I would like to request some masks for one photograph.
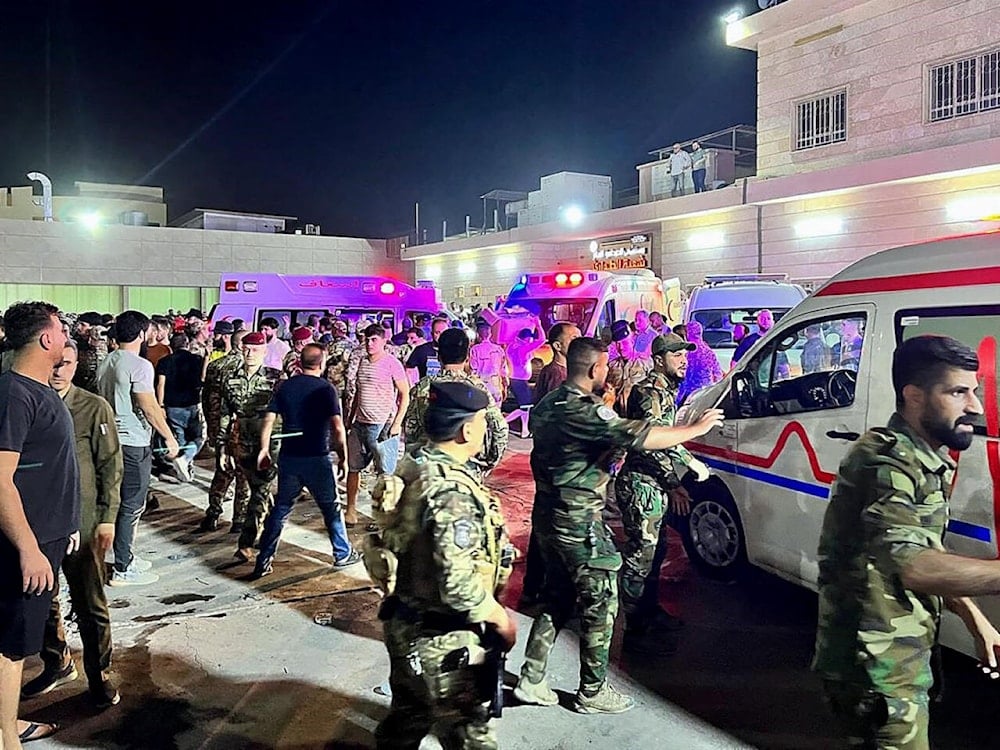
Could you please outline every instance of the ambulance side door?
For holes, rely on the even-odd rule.
[[[816,553],[823,517],[839,462],[850,446],[866,429],[869,379],[875,306],[868,303],[820,310],[779,326],[779,331],[734,377],[736,443],[738,475],[733,490],[738,497],[752,563],[813,586],[817,573]]]

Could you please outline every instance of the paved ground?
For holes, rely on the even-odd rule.
[[[162,507],[146,514],[137,551],[152,561],[162,580],[148,587],[110,589],[116,649],[114,667],[123,685],[123,703],[99,715],[88,708],[82,679],[24,705],[22,715],[63,725],[54,739],[32,743],[36,749],[78,747],[166,749],[371,748],[371,733],[389,702],[372,690],[386,677],[386,660],[375,615],[378,599],[360,566],[347,572],[330,573],[328,548],[317,509],[308,502],[296,506],[273,575],[258,582],[244,580],[251,569],[232,560],[236,540],[223,529],[207,536],[193,532],[204,511],[208,472],[201,468],[193,485],[156,484]],[[594,747],[691,749],[756,747],[782,749],[839,748],[808,667],[815,624],[815,596],[764,574],[733,587],[709,582],[690,572],[679,545],[674,545],[663,574],[662,598],[687,621],[673,657],[655,660],[614,657],[613,680],[638,697],[638,709],[618,717],[578,716],[564,707],[548,709],[510,705],[497,725],[502,748],[575,748]],[[937,720],[939,748],[998,748],[983,720],[996,708],[997,689],[981,681],[963,657],[948,658],[948,698]],[[513,538],[524,548],[531,497],[524,442],[515,440],[514,450],[492,479],[502,497]],[[571,632],[561,637],[552,662],[552,681],[567,704],[576,683],[578,664]],[[520,590],[520,565],[506,598],[513,605]],[[510,657],[512,671],[520,665],[523,644]],[[519,614],[522,639],[531,621]],[[431,738],[423,747],[439,747]]]

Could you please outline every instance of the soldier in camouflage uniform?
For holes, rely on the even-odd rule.
[[[79,356],[77,372],[74,378],[74,385],[92,393],[97,393],[97,370],[108,354],[106,339],[101,335],[101,325],[102,319],[99,313],[93,312],[86,312],[79,316],[74,326],[73,339],[77,346]]]
[[[222,401],[219,442],[216,448],[225,451],[235,446],[235,458],[237,469],[250,485],[250,496],[235,555],[240,561],[251,562],[254,557],[253,547],[257,543],[265,517],[273,505],[272,485],[276,476],[276,466],[272,464],[264,469],[258,469],[257,462],[260,435],[266,411],[281,371],[263,366],[266,349],[264,334],[252,331],[243,337],[242,366],[228,369],[222,382]],[[271,456],[278,457],[277,441],[272,441]],[[280,430],[280,424],[274,430]]]
[[[341,394],[343,415],[349,414],[348,403],[346,397],[348,380],[347,375],[348,363],[352,352],[358,348],[357,342],[348,336],[348,327],[345,321],[339,319],[332,322],[332,340],[328,345],[327,365],[324,377],[337,388],[337,392]]]
[[[467,334],[458,329],[448,329],[441,334],[438,343],[438,354],[442,369],[439,374],[422,378],[410,391],[410,403],[405,417],[404,428],[408,451],[413,453],[427,441],[424,431],[425,414],[430,404],[429,398],[431,385],[437,382],[455,382],[466,383],[486,392],[489,397],[489,404],[486,411],[488,429],[482,451],[474,457],[470,465],[481,479],[496,467],[502,458],[509,440],[509,428],[499,407],[480,378],[467,372],[470,344]]]
[[[302,352],[307,344],[313,342],[313,333],[311,329],[304,326],[299,326],[292,333],[292,347],[283,359],[282,366],[282,379],[286,379],[302,373],[302,369],[300,360]]]
[[[542,612],[533,625],[515,695],[523,702],[555,706],[559,700],[545,679],[548,656],[559,632],[576,609],[580,616],[580,683],[573,709],[582,713],[620,713],[632,707],[634,701],[611,687],[606,680],[614,619],[618,608],[617,573],[622,561],[603,516],[610,458],[620,446],[632,450],[664,450],[702,435],[721,422],[721,411],[712,408],[690,427],[653,426],[648,421],[622,419],[595,394],[607,378],[608,358],[606,346],[594,338],[578,338],[570,344],[567,359],[567,381],[545,397],[532,410],[529,424],[534,440],[530,463],[536,484],[533,532],[538,534],[546,572]]]
[[[206,369],[202,391],[202,404],[206,422],[208,444],[215,448],[215,469],[208,493],[208,509],[199,529],[206,532],[216,530],[223,510],[223,502],[235,481],[233,518],[230,533],[239,533],[242,529],[250,494],[250,488],[245,476],[236,470],[234,459],[236,452],[236,443],[226,444],[226,436],[222,430],[222,387],[230,372],[238,370],[243,364],[241,348],[244,332],[234,333],[232,324],[221,320],[216,326],[215,332],[230,330],[231,348],[223,357],[209,362]]]
[[[462,382],[439,382],[431,385],[426,430],[429,443],[401,461],[395,476],[382,480],[395,487],[393,503],[387,503],[384,484],[375,493],[385,527],[380,547],[393,562],[392,575],[372,574],[389,595],[380,611],[390,663],[391,710],[376,730],[377,747],[383,750],[416,750],[436,722],[442,726],[441,740],[443,747],[492,750],[498,745],[488,719],[486,684],[496,680],[496,668],[491,669],[487,648],[507,652],[514,644],[517,627],[495,596],[508,577],[512,556],[498,502],[468,469],[468,461],[480,452],[487,429],[485,411],[489,402],[485,393]]]
[[[665,451],[630,451],[615,482],[616,499],[621,513],[625,537],[621,583],[621,605],[626,617],[625,647],[648,653],[660,652],[672,646],[649,627],[658,625],[675,630],[682,624],[679,619],[660,608],[658,601],[659,568],[665,554],[666,534],[660,529],[669,502],[675,512],[686,514],[689,510],[688,497],[675,472],[675,464],[689,467],[701,482],[709,476],[708,468],[680,444]],[[651,345],[653,371],[631,389],[624,416],[630,419],[643,419],[654,425],[673,426],[675,421],[677,389],[685,374],[687,355],[695,346],[674,334],[655,337]]]
[[[932,684],[931,651],[936,642],[942,602],[960,616],[971,631],[983,661],[996,669],[1000,635],[968,596],[1000,594],[1000,564],[947,553],[943,546],[955,466],[947,450],[962,451],[972,444],[973,425],[984,410],[976,395],[978,359],[974,352],[956,340],[941,336],[917,336],[902,343],[893,355],[892,376],[898,408],[886,427],[870,430],[856,442],[841,463],[824,519],[819,547],[819,615],[814,668],[823,677],[827,700],[853,748],[896,750],[928,749],[928,691]]]

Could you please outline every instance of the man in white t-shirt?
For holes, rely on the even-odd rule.
[[[671,197],[685,194],[685,187],[686,173],[691,171],[692,163],[690,155],[682,149],[679,143],[675,143],[672,148],[672,152],[669,158],[670,172],[672,179]]]
[[[165,441],[167,458],[175,458],[179,452],[179,445],[155,396],[153,364],[138,355],[150,322],[142,312],[126,311],[117,317],[115,327],[118,348],[107,356],[97,370],[98,393],[112,405],[122,448],[124,469],[114,539],[114,569],[110,584],[114,586],[147,584],[157,581],[159,577],[149,571],[150,563],[133,555],[134,540],[140,517],[145,509],[152,464],[151,431],[156,431]]]
[[[291,349],[289,344],[277,336],[280,325],[274,317],[268,317],[261,320],[260,325],[260,332],[264,334],[266,341],[266,352],[263,366],[282,371],[285,357]]]
[[[470,352],[470,370],[481,378],[490,393],[494,398],[497,404],[502,404],[506,397],[506,392],[510,378],[510,366],[503,348],[492,341],[492,329],[488,322],[481,320],[476,324],[477,343],[472,346]]]
[[[399,438],[409,402],[409,383],[402,363],[386,352],[386,330],[378,324],[372,324],[364,330],[365,355],[359,362],[348,422],[348,462],[346,524],[350,528],[357,523],[356,501],[360,485],[360,472],[373,462],[378,474],[392,474],[395,470],[399,452]]]
[[[511,368],[511,390],[519,406],[533,405],[533,396],[530,384],[532,373],[532,356],[540,345],[541,327],[538,323],[535,329],[525,328],[520,330],[515,341],[508,346],[507,353]]]

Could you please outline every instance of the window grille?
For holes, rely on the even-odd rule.
[[[796,110],[795,150],[802,150],[844,141],[847,137],[846,122],[846,88],[838,91],[797,103]]]
[[[932,123],[975,113],[1000,108],[1000,47],[986,52],[931,66],[929,70],[928,118]]]

